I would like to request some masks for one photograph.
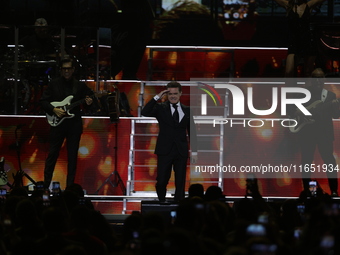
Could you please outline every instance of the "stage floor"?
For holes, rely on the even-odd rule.
[[[161,210],[167,211],[170,208],[175,209],[178,204],[173,202],[165,203],[160,203],[156,197],[156,195],[148,197],[144,196],[125,196],[107,195],[103,196],[99,195],[86,195],[86,199],[87,198],[91,200],[96,209],[102,212],[109,217],[113,215],[121,215],[130,214],[134,211],[138,211],[141,212],[146,211],[145,207],[155,208],[156,211]],[[264,196],[263,199],[267,202],[276,203],[280,204],[287,200],[292,200],[298,199],[298,197],[272,196]],[[240,200],[245,198],[245,196],[225,196],[224,202],[232,206],[236,202]],[[331,199],[338,201],[340,201],[340,197],[335,197]],[[170,202],[172,197],[167,198]],[[252,198],[248,196],[249,199],[253,199]]]
[[[142,123],[138,128],[132,129],[133,121],[146,119],[137,117],[127,118],[121,118],[117,125],[110,122],[109,117],[98,117],[88,116],[83,118],[84,124],[84,130],[80,144],[76,182],[81,185],[98,210],[105,214],[128,214],[134,211],[140,211],[142,200],[156,201],[155,183],[156,173],[156,158],[153,152],[158,131],[158,126],[155,120]],[[13,176],[20,168],[37,182],[43,180],[43,169],[48,150],[48,135],[49,127],[44,116],[8,115],[1,115],[0,120],[0,148],[1,154],[5,159],[5,166],[10,184],[13,180]],[[236,128],[226,130],[225,141],[223,148],[225,163],[234,165],[243,164],[253,165],[263,163],[275,165],[282,164],[299,164],[299,151],[296,147],[296,137],[280,129],[273,130],[270,138],[261,136],[268,134],[267,130],[241,130]],[[302,189],[301,179],[278,175],[277,178],[258,178],[259,189],[264,198],[268,201],[291,199],[298,197]],[[202,183],[205,189],[212,185],[220,185],[227,200],[232,202],[245,196],[246,176],[235,178],[228,176],[217,178],[206,175],[200,175],[188,169],[186,191],[192,183]],[[63,145],[55,170],[53,181],[58,181],[64,190],[67,165],[66,146]],[[340,150],[340,133],[340,121],[334,121],[336,132],[334,146],[334,153],[337,160],[339,160]],[[111,185],[114,180],[112,174],[117,171],[127,191],[126,194],[121,186]],[[319,183],[325,192],[329,192],[327,178],[318,178]],[[168,186],[169,199],[174,190],[173,175]],[[23,180],[25,187],[33,184],[24,176]],[[135,136],[139,131],[138,141],[131,141],[133,131]],[[199,152],[200,160],[204,161],[204,157],[209,153]],[[321,158],[317,155],[314,163],[322,164]]]

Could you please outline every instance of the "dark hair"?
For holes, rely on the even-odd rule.
[[[178,88],[179,92],[182,92],[182,88],[181,84],[175,81],[172,81],[167,84],[167,88]]]
[[[72,67],[74,67],[73,59],[69,57],[66,57],[62,59],[60,64],[61,68],[65,63],[71,63]]]

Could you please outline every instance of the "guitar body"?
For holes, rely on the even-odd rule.
[[[47,120],[49,124],[53,127],[55,127],[62,123],[64,119],[69,118],[73,118],[75,115],[69,112],[71,110],[69,107],[73,98],[73,96],[71,95],[67,97],[62,101],[60,102],[51,102],[51,106],[52,105],[57,108],[62,108],[66,113],[66,115],[60,118],[54,114],[52,115],[48,115],[50,114],[46,113]]]
[[[50,114],[46,113],[47,120],[49,124],[53,127],[55,127],[59,125],[64,119],[71,118],[72,118],[76,115],[69,112],[75,107],[83,103],[84,103],[86,98],[80,100],[72,103],[71,102],[74,96],[71,95],[67,97],[62,101],[60,102],[51,102],[51,105],[55,107],[56,108],[60,108],[64,110],[66,114],[66,115],[60,118],[54,114],[52,115],[48,115]],[[87,96],[92,98],[95,97],[99,97],[104,96],[108,93],[104,92],[106,93],[100,93],[100,96],[96,93],[90,96]]]
[[[312,113],[312,116],[308,116],[302,115],[296,117],[295,119],[297,122],[298,123],[297,126],[293,127],[289,127],[290,131],[293,133],[297,133],[303,129],[306,125],[312,124],[316,121],[315,120],[313,117],[313,112],[317,109],[319,105],[323,103],[321,100],[317,100],[312,103],[307,107],[306,108],[308,111]]]
[[[289,128],[292,133],[297,133],[301,131],[301,129],[302,129],[307,125],[314,123],[316,121],[311,117],[303,116],[299,116],[294,119],[296,120],[298,124],[295,126],[290,126]]]

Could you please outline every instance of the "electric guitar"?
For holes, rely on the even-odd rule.
[[[60,101],[51,102],[51,105],[57,108],[60,108],[64,110],[66,114],[64,116],[60,117],[53,113],[52,115],[46,113],[47,121],[52,127],[55,127],[62,123],[64,119],[72,118],[76,115],[70,112],[73,108],[85,102],[85,98],[72,103],[71,102],[74,96],[70,95],[71,96],[67,96],[64,100],[59,102]],[[108,93],[104,92],[106,93],[98,93],[100,94],[95,93],[93,94],[94,95],[88,96],[92,98],[96,96],[96,97],[105,95]]]
[[[315,117],[313,117],[319,110],[320,112],[320,108],[326,108],[330,107],[333,102],[333,101],[325,103],[321,100],[317,100],[315,101],[306,107],[306,109],[313,115],[309,116],[306,116],[301,113],[296,116],[295,119],[297,121],[297,125],[295,126],[290,126],[289,128],[292,133],[297,133],[301,131],[306,125],[313,124],[315,121]],[[338,100],[337,98],[336,103],[339,104],[339,99]]]

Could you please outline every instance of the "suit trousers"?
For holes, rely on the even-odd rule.
[[[180,154],[177,147],[174,142],[170,151],[167,155],[157,155],[158,157],[157,167],[156,190],[159,201],[164,201],[165,199],[167,189],[166,188],[168,184],[171,174],[172,169],[174,170],[175,178],[175,195],[174,197],[175,201],[179,201],[185,197],[186,170],[188,157],[184,156]]]
[[[301,160],[302,166],[309,165],[313,162],[315,151],[317,147],[323,161],[328,167],[327,176],[329,185],[331,192],[337,191],[338,187],[337,172],[330,169],[336,167],[336,161],[333,154],[333,140],[321,137],[317,137],[307,136],[306,139],[301,139]],[[303,172],[302,176],[303,178],[303,184],[304,190],[308,190],[311,173],[310,171],[306,172]]]
[[[82,132],[82,121],[75,119],[65,119],[61,124],[56,127],[51,127],[49,139],[50,139],[50,147],[48,156],[45,163],[44,176],[44,184],[45,188],[49,187],[52,180],[53,174],[58,157],[63,143],[66,138],[67,157],[68,159],[67,172],[67,176],[66,185],[68,186],[74,183],[77,165],[77,161],[78,155],[79,144]]]

